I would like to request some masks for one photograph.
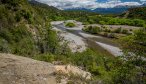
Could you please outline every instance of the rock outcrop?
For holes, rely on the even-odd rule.
[[[91,73],[84,71],[81,69],[75,66],[69,65],[54,65],[50,63],[46,62],[39,61],[24,57],[14,55],[10,54],[4,54],[0,53],[0,84],[66,84],[70,81],[74,81],[77,77],[78,78],[84,79],[84,81],[79,79],[78,80],[77,82],[80,84],[80,83],[84,83],[85,79],[86,80],[90,80],[91,78]],[[60,77],[60,81],[59,83],[57,77]],[[72,78],[71,76],[73,73],[74,77]],[[61,72],[62,74],[59,73]],[[64,75],[66,74],[67,76]]]
[[[0,54],[0,84],[56,84],[56,80],[54,75],[53,74],[55,70],[54,65],[49,63],[38,61],[31,59],[19,56],[17,56],[9,54]]]
[[[78,76],[81,76],[82,78],[90,80],[91,78],[91,73],[84,71],[75,66],[69,65],[56,65],[55,68],[57,72],[60,72],[66,74],[70,74],[71,73]]]

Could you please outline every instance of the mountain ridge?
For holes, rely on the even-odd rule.
[[[137,6],[127,6],[129,5],[124,6],[120,5],[112,8],[100,8],[92,9],[80,8],[76,8],[64,9],[67,10],[83,10],[91,12],[93,12],[101,14],[118,14],[123,13],[127,11],[128,11],[128,9],[140,7],[145,7],[146,5],[146,3],[141,4],[143,5]]]
[[[95,2],[99,3],[101,4],[97,4],[95,5],[94,3],[93,5],[91,4],[87,5],[86,3],[87,6],[74,6],[74,2],[72,1],[71,0],[69,4],[68,2],[70,1],[67,1],[63,3],[67,5],[63,5],[62,2],[64,1],[51,1],[51,0],[47,2],[46,0],[46,3],[40,0],[29,0],[32,1],[37,1],[48,5],[53,6],[62,10],[80,10],[80,11],[82,10],[90,12],[94,12],[104,14],[117,14],[122,13],[126,11],[130,8],[141,7],[146,6],[146,2],[144,1],[137,0],[132,2],[131,0],[124,0],[112,2],[111,0],[111,2],[106,0],[102,1],[99,1],[101,0]],[[108,5],[108,4],[112,6],[107,6],[107,7],[103,5]],[[52,4],[52,3],[56,3],[56,6]],[[102,5],[100,6],[96,6],[98,5]]]

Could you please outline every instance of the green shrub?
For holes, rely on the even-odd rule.
[[[19,17],[20,16],[21,16],[29,22],[27,23],[32,23],[32,15],[30,11],[22,10],[21,9]]]
[[[51,62],[55,61],[54,60],[54,57],[56,57],[52,54],[41,54],[43,55],[38,55],[34,57],[34,59],[42,61]]]
[[[64,25],[67,27],[75,27],[76,26],[75,23],[71,22],[69,22]]]
[[[19,14],[21,13],[17,13],[15,17],[15,18],[17,22],[21,21],[21,17],[23,17]]]
[[[111,33],[107,36],[110,38],[115,38],[115,34],[113,33]]]
[[[38,53],[40,53],[35,50],[36,48],[35,49],[36,46],[34,42],[31,38],[27,37],[25,38],[24,38],[17,42],[13,44],[12,50],[11,53],[25,56],[30,57]]]
[[[134,31],[131,29],[129,29],[129,31]]]
[[[108,37],[108,33],[106,32],[104,32],[103,36]]]
[[[107,23],[104,21],[99,21],[99,24],[104,25]]]
[[[98,34],[100,31],[100,27],[95,26],[91,29],[91,33],[94,34]]]
[[[107,28],[106,28],[102,31],[107,32],[109,32],[110,34],[111,30]]]
[[[124,29],[122,31],[123,34],[128,34],[128,30]]]
[[[137,26],[144,27],[145,23],[145,21],[143,20],[138,19],[134,19],[133,22],[134,22],[134,26]]]
[[[95,15],[97,16],[91,16],[84,18],[85,20],[84,21],[80,20],[80,21],[92,24],[98,24],[96,23],[103,25],[107,24],[108,25],[127,25],[134,26],[143,27],[145,23],[145,21],[141,19],[131,19],[125,18],[127,19],[123,18],[118,18],[106,16],[99,16]]]
[[[122,29],[120,28],[115,29],[113,32],[116,33],[121,33]]]
[[[101,31],[100,27],[96,26],[89,26],[86,28],[84,28],[84,31],[88,32],[92,34],[97,34]]]
[[[0,38],[0,52],[2,52],[6,53],[10,52],[10,49],[8,43],[5,39]]]

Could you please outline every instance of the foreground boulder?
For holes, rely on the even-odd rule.
[[[69,65],[57,65],[55,66],[56,72],[58,72],[66,74],[73,74],[77,76],[79,76],[85,79],[90,80],[91,78],[91,73],[89,72],[87,72],[75,66]]]
[[[0,53],[0,84],[67,84],[71,82],[75,84],[89,84],[86,82],[90,81],[91,77],[91,73],[85,71],[81,69],[76,66],[68,65],[54,65],[50,63],[46,62],[39,61],[28,58],[23,57],[10,54],[4,54]]]
[[[55,76],[53,74],[55,71],[54,65],[53,65],[49,63],[38,61],[31,59],[23,57],[13,55],[9,54],[0,54],[0,84],[56,84]]]

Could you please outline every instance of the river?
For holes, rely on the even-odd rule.
[[[63,31],[65,31],[69,33],[73,34],[82,38],[86,40],[83,41],[87,41],[86,42],[88,46],[88,47],[96,49],[98,49],[98,51],[100,51],[104,53],[109,53],[114,56],[121,56],[123,54],[122,51],[116,43],[115,43],[110,39],[100,36],[92,35],[87,33],[83,31],[82,32],[83,25],[80,23],[78,23],[78,26],[73,28],[69,28],[65,27],[63,21],[59,21],[61,22],[52,22],[52,25],[57,28]]]

